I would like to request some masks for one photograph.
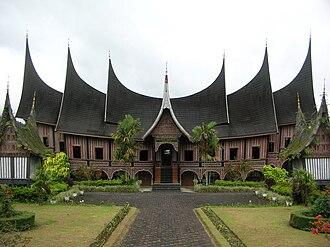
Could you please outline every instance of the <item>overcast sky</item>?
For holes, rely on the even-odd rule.
[[[63,93],[66,73],[68,38],[72,57],[76,70],[83,80],[106,94],[109,50],[114,69],[120,81],[129,89],[147,95],[161,97],[163,88],[165,65],[167,60],[171,97],[179,97],[189,95],[209,86],[220,73],[223,56],[225,50],[226,78],[227,95],[234,92],[248,83],[258,72],[262,63],[267,39],[271,81],[273,91],[279,90],[286,85],[296,76],[304,62],[308,49],[310,33],[312,38],[312,58],[315,102],[319,106],[325,78],[327,92],[330,87],[330,1],[326,0],[257,1],[249,0],[236,1],[148,0],[58,0],[54,1],[38,0],[0,0],[0,105],[2,110],[4,103],[7,82],[9,77],[10,96],[14,112],[16,112],[19,102],[22,88],[25,56],[25,37],[28,29],[30,51],[34,65],[40,77],[50,86]]]

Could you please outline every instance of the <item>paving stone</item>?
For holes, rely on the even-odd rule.
[[[95,192],[91,193],[85,192],[84,197],[85,203],[119,205],[123,205],[128,202],[131,205],[140,209],[140,211],[127,234],[123,240],[121,246],[180,246],[214,246],[211,240],[193,211],[194,208],[200,207],[208,204],[213,205],[249,204],[249,199],[255,204],[263,204],[268,203],[264,200],[256,197],[254,193],[196,193],[168,192],[163,192],[124,193],[115,193]]]

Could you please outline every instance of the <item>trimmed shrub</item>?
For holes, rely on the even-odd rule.
[[[213,185],[205,186],[201,185],[197,185],[194,187],[194,191],[197,192],[201,193],[205,192],[210,193],[229,192],[251,192],[255,191],[255,189],[254,187],[242,186],[221,186]]]
[[[312,221],[313,223],[315,218],[312,216],[308,216],[309,212],[310,211],[302,210],[304,211],[300,211],[292,212],[290,216],[290,220],[289,222],[292,227],[299,229],[308,231],[313,227],[312,223]]]
[[[259,187],[263,187],[264,185],[264,183],[262,182],[244,181],[246,182],[238,181],[230,181],[220,180],[216,180],[215,183],[216,186],[224,186],[235,187],[239,186],[246,187],[255,187],[253,188]]]
[[[115,179],[111,180],[98,180],[94,181],[90,180],[77,182],[74,182],[75,185],[84,186],[94,186],[98,187],[103,186],[116,186],[121,185],[123,184],[123,180],[119,179]]]
[[[82,190],[86,192],[103,192],[122,193],[130,193],[139,192],[139,186],[133,185],[127,185],[109,186],[93,186],[81,185],[77,185],[73,187],[75,188],[79,188],[79,190]]]
[[[15,216],[8,218],[0,218],[0,232],[5,232],[7,228],[8,229],[14,229],[20,231],[28,230],[29,229],[35,225],[35,213],[22,211],[24,212],[19,212],[19,214]]]

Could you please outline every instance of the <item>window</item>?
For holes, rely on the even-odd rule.
[[[73,146],[73,158],[81,158],[81,147],[79,146]]]
[[[95,150],[95,159],[103,159],[103,148],[96,147]]]
[[[63,141],[61,141],[60,140],[59,145],[60,152],[65,152],[65,146]]]
[[[49,147],[49,144],[48,137],[43,137],[43,144],[47,147]]]
[[[252,159],[259,159],[260,157],[260,147],[252,147]]]
[[[291,138],[290,137],[286,137],[285,140],[285,147],[286,147],[290,144]]]
[[[237,160],[237,158],[238,148],[230,148],[230,160]]]
[[[148,161],[148,150],[140,150],[140,161]]]
[[[193,150],[185,150],[184,153],[184,160],[187,161],[193,161]]]
[[[273,151],[274,153],[274,142],[269,142],[268,148],[268,152],[272,153]]]

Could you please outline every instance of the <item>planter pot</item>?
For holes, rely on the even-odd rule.
[[[84,191],[80,191],[80,195],[84,195]]]
[[[72,194],[74,198],[77,197],[77,193],[74,193]]]
[[[64,199],[65,202],[69,202],[70,198],[69,196],[65,196]]]

